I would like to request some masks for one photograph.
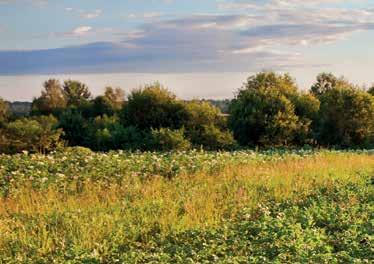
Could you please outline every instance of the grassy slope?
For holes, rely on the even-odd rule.
[[[290,263],[311,261],[317,263],[352,262],[373,259],[372,241],[373,237],[373,185],[369,182],[374,173],[374,157],[366,154],[341,154],[325,152],[301,159],[287,158],[278,161],[258,162],[251,165],[230,166],[217,173],[211,174],[205,172],[180,175],[173,180],[157,177],[146,180],[135,177],[124,178],[122,185],[94,183],[88,184],[80,193],[63,192],[54,186],[42,191],[34,191],[26,186],[0,202],[0,262],[27,263],[33,262],[48,263],[55,262],[88,263],[112,263],[116,261],[128,263],[170,262],[191,263],[214,263],[267,262]]]

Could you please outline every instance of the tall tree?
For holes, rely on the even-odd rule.
[[[120,110],[123,106],[125,101],[125,91],[118,87],[114,89],[111,87],[106,87],[104,95],[106,99],[107,99],[114,110],[116,111]]]
[[[98,96],[93,100],[93,112],[94,116],[105,115],[113,115],[114,113],[119,112],[122,108],[124,104],[125,100],[125,94],[123,90],[119,88],[106,87],[106,89],[104,95]]]
[[[342,77],[339,78],[334,75],[331,73],[322,73],[317,76],[317,80],[316,81],[312,86],[310,90],[312,94],[318,97],[322,95],[331,89],[336,87],[340,85],[343,85],[348,82]]]
[[[249,78],[230,105],[230,113],[229,124],[233,131],[236,139],[243,145],[263,145],[267,146],[272,145],[276,146],[293,144],[297,143],[301,144],[307,142],[298,142],[302,139],[306,139],[310,130],[311,120],[307,115],[314,107],[304,107],[305,101],[309,103],[309,96],[305,96],[301,94],[292,78],[287,74],[283,75],[279,75],[273,72],[262,72]]]
[[[66,99],[60,83],[57,79],[50,79],[43,83],[43,89],[40,97],[33,100],[32,107],[32,112],[39,114],[49,114],[58,112],[66,107]]]
[[[374,144],[374,97],[363,90],[353,86],[347,82],[330,89],[321,96],[320,95],[321,106],[319,114],[318,129],[318,136],[319,142],[325,145],[335,145],[343,147],[365,147]]]
[[[67,101],[67,105],[71,107],[78,107],[82,106],[88,102],[91,96],[91,94],[88,88],[85,84],[78,81],[70,80],[68,80],[64,82],[63,86],[63,90]]]
[[[143,88],[132,91],[128,97],[128,101],[122,112],[124,125],[129,126],[127,125],[135,126],[141,129],[150,129],[166,128],[177,129],[181,128],[188,117],[187,112],[182,101],[178,100],[175,95],[168,90],[162,87],[159,83],[155,83],[155,84],[147,86]]]
[[[370,86],[369,90],[368,88],[368,93],[372,95],[373,97],[374,95],[374,83],[371,88]]]

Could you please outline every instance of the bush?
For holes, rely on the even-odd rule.
[[[57,128],[58,120],[52,116],[40,116],[35,118],[23,118],[7,124],[5,128],[0,132],[3,136],[0,140],[1,140],[0,144],[2,152],[9,153],[17,153],[22,151],[26,151],[44,153],[55,149],[63,143],[60,138],[62,134],[62,130]]]
[[[89,130],[90,130],[89,135],[89,145],[93,150],[104,151],[115,150],[119,149],[134,150],[145,150],[151,144],[150,139],[149,132],[143,131],[133,126],[124,127],[120,124],[119,119],[116,115],[112,116],[103,115],[97,117],[90,123]]]
[[[237,144],[231,132],[227,130],[221,131],[217,126],[211,125],[204,125],[201,130],[192,132],[191,137],[193,140],[195,146],[201,146],[207,150],[227,150],[234,149]],[[196,135],[192,133],[197,132]]]
[[[228,149],[232,148],[237,144],[233,137],[232,133],[227,130],[226,125],[226,119],[218,108],[214,106],[207,102],[192,101],[186,104],[187,109],[189,118],[185,125],[186,130],[186,134],[189,139],[194,146],[203,147],[210,150]]]
[[[151,146],[150,144],[151,149],[156,150],[164,151],[177,150],[186,150],[190,149],[191,145],[191,143],[185,138],[183,129],[176,130],[172,130],[167,128],[161,128],[159,129],[152,129],[150,133],[151,139]]]

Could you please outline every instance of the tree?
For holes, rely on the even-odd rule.
[[[43,83],[43,89],[40,97],[33,100],[32,107],[32,112],[35,114],[42,114],[46,115],[51,114],[55,114],[60,111],[66,107],[66,99],[60,83],[57,79],[50,79]]]
[[[230,109],[230,123],[235,136],[242,145],[247,145],[280,146],[290,144],[294,139],[297,131],[300,125],[298,117],[296,116],[294,106],[285,96],[275,89],[271,89],[247,90],[241,93],[236,100],[234,100]]]
[[[319,142],[325,145],[332,145],[344,147],[364,147],[374,144],[374,98],[370,94],[347,83],[342,83],[337,86],[330,89],[320,97],[321,102],[321,106],[319,114],[318,133]]]
[[[302,103],[301,99],[305,99],[298,91],[297,87],[291,77],[287,74],[281,75],[271,72],[262,72],[249,78],[230,105],[230,113],[229,124],[234,133],[235,138],[243,145],[249,145],[278,146],[294,144],[298,138],[298,133],[309,131],[310,121],[307,122],[297,115],[297,112],[303,112],[301,107],[296,108],[297,103]]]
[[[87,130],[88,126],[87,121],[79,110],[74,108],[70,108],[65,111],[60,115],[59,120],[59,127],[63,129],[64,133],[64,139],[68,141],[69,145],[74,146],[84,146],[88,144],[87,141],[89,141]]]
[[[112,87],[106,87],[105,91],[104,96],[108,101],[114,111],[119,111],[123,107],[125,100],[125,93],[122,89],[117,87],[118,88],[113,89]]]
[[[1,149],[8,153],[16,153],[24,150],[34,152],[45,153],[54,149],[62,144],[60,138],[62,134],[62,130],[57,128],[57,124],[58,122],[56,118],[52,116],[41,116],[33,118],[24,118],[8,123],[3,131],[5,141],[0,142]]]
[[[185,104],[188,112],[189,117],[184,126],[186,130],[186,135],[190,140],[193,145],[198,146],[202,146],[207,149],[213,150],[222,149],[229,149],[234,147],[236,143],[233,137],[232,133],[227,130],[226,122],[227,122],[226,118],[217,107],[214,106],[207,102],[192,101]]]
[[[296,134],[295,143],[298,145],[311,144],[315,144],[315,137],[314,130],[318,120],[318,115],[320,107],[320,102],[313,94],[309,93],[299,93],[292,99],[295,109],[295,113],[298,117],[300,121],[300,125],[299,129]]]
[[[1,97],[0,99],[0,127],[5,123],[9,116],[9,106],[7,102],[5,102]]]
[[[321,96],[322,95],[329,90],[336,87],[340,85],[344,85],[347,81],[342,78],[338,78],[331,73],[322,73],[317,76],[317,78],[316,83],[313,84],[311,88],[311,93],[317,97]]]
[[[95,116],[102,115],[112,115],[115,113],[119,112],[122,108],[124,104],[125,100],[124,96],[124,92],[122,89],[118,88],[114,89],[110,87],[107,87],[104,95],[98,96],[94,99],[93,104],[93,112]]]
[[[294,80],[289,74],[285,74],[281,75],[271,71],[265,71],[259,73],[255,75],[250,76],[244,84],[242,88],[239,92],[242,90],[252,90],[250,89],[256,90],[265,89],[265,90],[274,88],[284,95],[288,98],[292,98],[297,94],[298,90],[297,86]]]
[[[64,82],[63,89],[67,101],[67,105],[71,107],[79,107],[87,103],[91,96],[91,94],[88,88],[85,84],[78,81],[68,80]]]
[[[155,83],[155,84],[147,86],[143,88],[132,91],[128,97],[128,101],[122,112],[122,118],[124,126],[135,126],[141,129],[151,129],[165,128],[178,129],[182,127],[187,117],[187,112],[182,101],[177,100],[176,96],[166,89],[162,87],[159,83]]]
[[[368,89],[368,93],[372,95],[373,97],[374,95],[374,83],[372,87]]]

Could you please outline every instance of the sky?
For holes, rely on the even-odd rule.
[[[30,100],[39,94],[44,80],[49,78],[76,79],[87,82],[94,94],[100,93],[106,85],[119,86],[127,90],[158,80],[182,98],[231,98],[248,76],[262,70],[273,70],[279,72],[289,72],[297,81],[301,89],[308,89],[319,72],[332,72],[338,76],[343,75],[355,83],[370,85],[374,80],[374,0],[249,0],[243,1],[223,0],[42,0],[0,0],[0,96],[8,100]]]

